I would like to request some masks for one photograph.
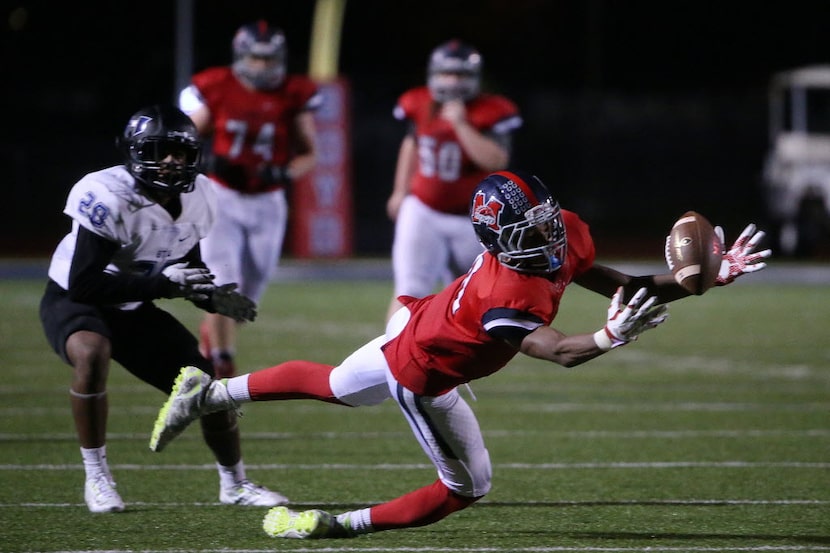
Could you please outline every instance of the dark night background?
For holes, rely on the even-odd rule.
[[[434,46],[454,36],[478,46],[484,58],[484,89],[512,97],[526,120],[514,143],[514,165],[532,169],[548,183],[564,206],[579,211],[595,230],[600,256],[623,251],[659,256],[663,237],[674,218],[692,208],[725,226],[730,243],[746,222],[765,222],[759,184],[767,142],[767,86],[771,73],[804,65],[830,62],[830,1],[758,1],[469,0],[347,0],[340,55],[340,72],[351,85],[355,254],[388,255],[393,227],[384,214],[402,128],[390,115],[398,94],[424,81],[427,56]],[[112,141],[134,111],[147,104],[174,100],[175,1],[67,2],[4,0],[2,11],[2,85],[4,109],[0,153],[5,201],[0,204],[0,255],[47,255],[70,225],[61,212],[68,189],[86,172],[120,162]],[[194,2],[193,70],[230,62],[230,39],[238,26],[262,16],[287,31],[291,71],[307,72],[313,1]]]

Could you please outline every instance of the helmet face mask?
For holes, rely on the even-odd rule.
[[[235,75],[247,85],[258,90],[271,90],[279,87],[284,80],[287,72],[286,61],[287,57],[285,36],[281,30],[270,26],[263,20],[240,27],[237,31],[232,42],[233,63],[231,67]]]
[[[565,261],[567,243],[565,230],[559,205],[541,181],[535,176],[505,172],[493,173],[479,184],[473,198],[471,217],[476,233],[484,247],[497,258],[500,263],[514,270],[527,273],[548,274],[557,271]]]
[[[478,51],[468,45],[456,40],[452,40],[437,47],[431,54],[427,72],[427,85],[434,100],[440,103],[459,99],[465,101],[475,98],[480,93],[480,83],[482,59]]]
[[[139,185],[152,192],[171,194],[187,193],[193,189],[201,158],[201,145],[195,125],[186,115],[175,107],[155,105],[141,110],[131,117],[123,133],[118,139],[118,143],[125,157],[125,165]]]

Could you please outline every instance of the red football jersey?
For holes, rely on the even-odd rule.
[[[460,277],[441,292],[421,299],[406,297],[399,298],[411,312],[411,319],[402,332],[382,348],[394,376],[403,386],[417,394],[432,396],[440,395],[459,385],[492,374],[501,368],[519,352],[498,335],[508,331],[515,336],[517,331],[527,334],[542,325],[550,325],[555,317],[566,286],[576,277],[588,270],[594,263],[595,249],[588,225],[572,212],[561,210],[568,238],[566,260],[559,270],[549,276],[523,274],[500,264],[494,256],[486,252],[480,255],[467,275]]]
[[[292,156],[292,144],[294,129],[294,118],[302,111],[318,107],[320,100],[316,84],[309,78],[299,75],[288,75],[282,85],[275,90],[263,91],[246,89],[236,78],[228,66],[209,68],[193,76],[192,81],[211,113],[214,127],[212,145],[212,153],[222,157],[234,166],[234,172],[223,172],[223,177],[210,176],[227,187],[250,193],[264,191],[269,189],[257,176],[264,164],[286,165]]]
[[[437,115],[441,106],[434,102],[427,87],[423,86],[406,91],[399,99],[395,111],[396,118],[410,120],[414,126],[418,152],[418,166],[411,184],[411,193],[427,205],[438,211],[455,214],[465,214],[469,212],[470,198],[475,187],[490,172],[479,169],[462,149],[451,123]],[[480,132],[508,133],[521,126],[522,122],[517,106],[502,95],[481,94],[474,99],[466,103],[467,121]]]

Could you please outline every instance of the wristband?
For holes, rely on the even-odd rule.
[[[604,328],[594,333],[593,337],[596,344],[602,351],[608,351],[611,349],[627,344],[628,340],[619,339],[614,337],[608,330],[606,326]]]
[[[603,328],[593,334],[593,338],[595,343],[600,350],[604,351],[608,351],[614,347],[614,345],[611,339],[606,332],[605,328]]]

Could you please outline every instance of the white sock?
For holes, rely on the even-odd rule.
[[[111,478],[110,472],[107,462],[106,449],[106,445],[96,448],[80,448],[86,475],[88,479],[96,477],[102,472]]]
[[[352,534],[365,534],[373,532],[373,528],[371,523],[370,508],[365,508],[335,515],[335,519]]]
[[[222,380],[225,384],[228,390],[229,395],[235,402],[239,403],[250,402],[251,400],[250,393],[248,389],[248,380],[249,374],[245,374],[240,376],[224,379]]]
[[[216,464],[220,479],[220,486],[225,487],[232,487],[239,482],[246,480],[246,471],[243,461],[240,460],[239,462],[232,466],[224,466],[218,463]]]

